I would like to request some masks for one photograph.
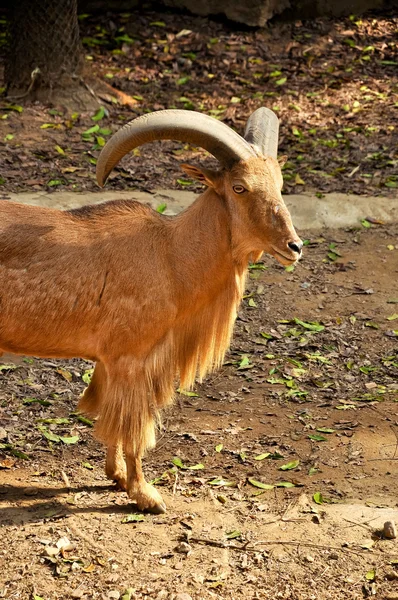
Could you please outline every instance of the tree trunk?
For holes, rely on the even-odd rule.
[[[5,76],[9,96],[28,97],[48,101],[59,91],[78,87],[84,64],[80,41],[77,14],[77,0],[10,0],[9,5],[10,32],[9,51],[6,63]]]

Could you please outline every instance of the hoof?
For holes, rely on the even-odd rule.
[[[129,491],[128,494],[131,500],[136,503],[139,510],[145,512],[153,514],[164,514],[167,509],[165,504],[161,496],[153,486],[145,482],[134,489]]]
[[[164,502],[162,500],[162,502],[153,506],[144,509],[145,511],[151,514],[163,514],[167,512],[167,508]]]

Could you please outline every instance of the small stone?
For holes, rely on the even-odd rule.
[[[188,543],[184,542],[180,542],[176,547],[175,550],[176,552],[184,554],[189,554],[191,551],[191,547]]]
[[[29,496],[35,496],[37,495],[39,491],[37,488],[33,487],[28,487],[30,488],[26,488],[22,491],[24,491],[24,495]]]
[[[397,532],[395,523],[392,521],[388,521],[384,523],[383,530],[383,534],[384,538],[389,539],[395,539],[397,536]]]
[[[313,557],[310,555],[306,555],[305,558],[306,561],[310,563],[314,562],[314,557]]]
[[[54,557],[58,555],[59,554],[59,550],[57,547],[51,546],[46,546],[44,551],[46,555],[50,557]]]
[[[164,589],[159,591],[156,597],[156,600],[166,600],[168,597],[169,599],[169,593]]]
[[[173,600],[192,600],[192,598],[189,594],[185,593],[178,593],[175,597],[175,599]]]
[[[85,595],[85,591],[82,590],[78,588],[71,592],[71,597],[75,599],[79,599],[83,597]]]
[[[329,558],[333,560],[338,560],[339,556],[340,555],[336,552],[332,552],[329,554]]]
[[[119,591],[115,590],[109,591],[107,596],[109,600],[119,600],[120,596],[120,595]]]
[[[2,427],[0,427],[0,440],[6,440],[8,436],[7,431]]]

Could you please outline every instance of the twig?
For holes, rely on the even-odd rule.
[[[31,72],[31,81],[27,90],[24,94],[16,95],[6,96],[6,100],[11,100],[20,99],[24,98],[28,96],[32,90],[36,80],[41,73],[40,69],[41,68],[37,67]]]
[[[177,485],[178,479],[178,471],[176,471],[175,474],[175,481],[173,487],[173,496],[175,496],[176,492]]]
[[[362,557],[363,553],[344,547],[343,548],[331,546],[322,545],[308,542],[294,541],[270,540],[259,540],[261,541],[252,542],[253,545],[288,545],[296,547],[308,547],[326,550],[330,550],[353,553]],[[247,545],[239,546],[235,544],[231,544],[226,541],[221,541],[204,538],[189,536],[189,542],[205,543],[204,544],[216,547],[250,552],[258,552],[258,549],[248,547]]]

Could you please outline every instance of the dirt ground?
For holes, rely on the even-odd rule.
[[[168,108],[194,109],[222,120],[242,134],[249,114],[261,105],[272,108],[280,118],[280,153],[290,157],[284,168],[285,193],[316,192],[343,192],[368,195],[393,195],[398,189],[398,82],[397,38],[398,14],[396,9],[340,19],[323,19],[289,22],[272,21],[264,29],[251,29],[238,25],[165,10],[141,9],[129,14],[80,15],[81,34],[88,72],[132,97],[133,108],[119,107],[111,91],[97,99],[104,110],[87,112],[76,97],[75,108],[68,111],[59,105],[25,104],[22,99],[0,97],[0,192],[35,190],[97,190],[94,171],[99,152],[111,133],[136,116],[146,112]],[[203,159],[205,153],[191,146],[164,142],[147,146],[136,151],[134,160],[126,159],[111,176],[107,188],[150,190],[175,186],[181,189],[197,189],[197,185],[180,171],[178,163]],[[0,16],[0,59],[3,52],[5,21]],[[2,68],[0,60],[0,87],[2,79]]]
[[[307,239],[303,261],[292,271],[287,271],[266,256],[257,269],[252,267],[232,346],[222,369],[197,386],[193,395],[177,394],[176,405],[165,414],[157,445],[145,460],[146,476],[158,486],[169,508],[162,516],[139,515],[132,504],[104,478],[104,450],[92,437],[91,423],[75,413],[77,397],[83,389],[92,365],[81,360],[65,361],[4,357],[0,369],[0,527],[0,597],[10,599],[197,599],[274,599],[297,600],[360,599],[372,596],[386,600],[398,599],[398,541],[385,539],[380,532],[385,521],[398,519],[398,226],[376,225],[347,231],[299,232]]]

